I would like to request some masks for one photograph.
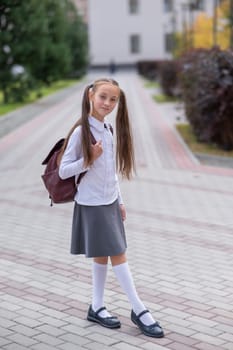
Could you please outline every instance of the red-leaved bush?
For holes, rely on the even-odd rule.
[[[186,115],[192,126],[195,134],[200,141],[217,144],[222,148],[226,150],[233,150],[233,53],[230,51],[223,51],[218,48],[214,48],[210,50],[204,49],[195,50],[187,54],[181,59],[182,67],[180,75],[180,83],[182,91],[182,95],[185,105]]]

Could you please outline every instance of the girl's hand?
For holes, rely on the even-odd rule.
[[[102,142],[101,140],[97,142],[95,143],[97,144],[91,145],[92,155],[92,161],[95,161],[103,152]]]
[[[120,204],[120,209],[123,222],[126,218],[126,210],[124,205],[122,204]]]

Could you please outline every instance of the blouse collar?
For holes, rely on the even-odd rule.
[[[104,121],[100,121],[92,116],[89,116],[89,122],[90,126],[91,126],[99,131],[99,132],[103,132],[104,130],[105,119]]]

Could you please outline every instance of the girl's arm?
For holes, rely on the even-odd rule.
[[[119,183],[118,177],[116,173],[115,175],[117,188],[118,190],[118,201],[120,205],[123,205],[124,204],[123,201],[120,188]]]
[[[124,204],[122,204],[121,203],[120,208],[122,218],[123,222],[126,218],[126,210]]]
[[[81,152],[81,128],[79,127],[74,130],[74,131],[71,135],[64,153],[62,157],[59,169],[59,176],[63,179],[78,175],[83,172],[88,170],[89,168],[84,167],[84,159]]]
[[[118,192],[118,200],[120,208],[122,218],[123,222],[126,218],[126,211],[123,201],[120,189],[119,182],[117,174],[116,173],[116,177]]]

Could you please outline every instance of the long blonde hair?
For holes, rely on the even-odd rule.
[[[116,147],[116,162],[117,170],[121,173],[123,177],[130,178],[132,174],[135,170],[135,166],[134,151],[132,134],[129,117],[126,99],[124,92],[120,88],[118,82],[112,79],[103,78],[97,80],[92,84],[87,86],[84,91],[82,102],[82,110],[81,117],[74,125],[69,132],[67,137],[63,146],[63,152],[67,145],[69,139],[71,135],[77,126],[81,125],[82,127],[81,136],[82,134],[82,145],[85,167],[91,164],[92,157],[91,152],[91,137],[90,126],[88,120],[90,113],[90,108],[89,93],[91,88],[94,94],[100,85],[108,83],[118,87],[120,92],[119,96],[118,107],[116,117],[116,138],[117,142]]]

